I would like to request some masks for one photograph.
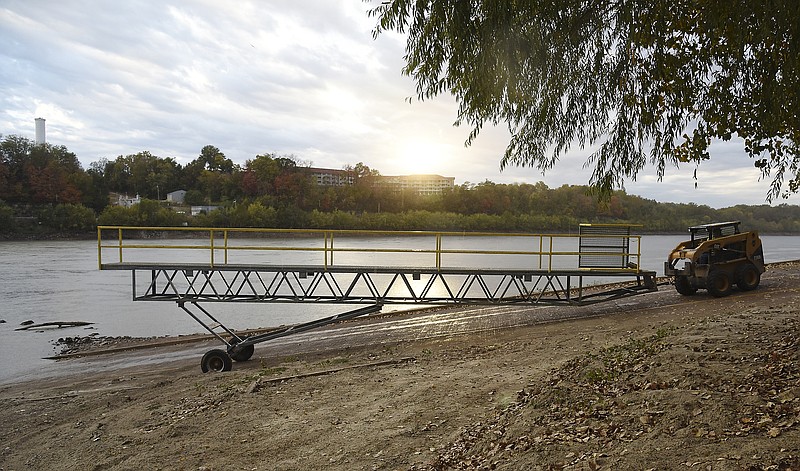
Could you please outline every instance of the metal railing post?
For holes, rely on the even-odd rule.
[[[334,264],[334,251],[335,253],[334,244],[334,233],[330,231],[330,265],[333,266]]]
[[[328,265],[328,235],[328,231],[324,231],[323,233],[324,241],[324,252],[323,250],[324,258],[324,267],[327,271]]]
[[[228,229],[225,229],[223,233],[224,237],[224,264],[228,265]]]
[[[641,236],[636,236],[637,242],[637,261],[636,263],[637,267],[637,271],[642,269],[641,268]]]
[[[543,246],[543,241],[544,237],[543,235],[539,235],[539,239],[538,258],[539,263],[538,265],[538,269],[542,269]]]
[[[98,262],[98,269],[102,269],[102,253],[101,234],[101,230],[100,226],[97,226],[97,240]]]
[[[210,252],[211,250],[210,259],[210,264],[213,269],[214,265],[214,229],[210,229],[209,231],[210,235]]]
[[[435,256],[436,262],[436,268],[437,270],[441,270],[441,261],[442,239],[442,234],[437,232],[436,237],[436,252]]]

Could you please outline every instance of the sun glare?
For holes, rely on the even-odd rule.
[[[441,146],[433,145],[428,142],[418,141],[410,141],[403,145],[398,149],[396,167],[404,174],[427,174],[440,172],[442,164],[445,159],[445,155]]]

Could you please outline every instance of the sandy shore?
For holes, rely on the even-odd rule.
[[[759,289],[717,300],[704,294],[683,298],[669,287],[597,311],[589,318],[417,340],[399,338],[339,349],[303,350],[302,345],[282,354],[257,348],[253,359],[224,374],[200,374],[197,361],[181,360],[153,366],[81,373],[59,378],[0,387],[0,470],[42,469],[303,469],[623,469],[774,470],[800,469],[800,263],[770,265]],[[90,361],[103,362],[105,357],[97,354]]]

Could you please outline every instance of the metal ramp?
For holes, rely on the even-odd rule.
[[[639,269],[640,237],[630,234],[630,226],[582,225],[578,235],[423,232],[332,231],[294,230],[98,227],[98,262],[100,270],[123,270],[131,272],[133,301],[171,301],[226,345],[226,350],[215,349],[206,354],[201,363],[203,371],[223,371],[231,369],[232,361],[249,360],[257,343],[379,311],[384,304],[424,305],[507,304],[585,305],[656,291],[655,272]],[[265,335],[242,338],[219,322],[201,303],[317,303],[368,306],[292,327]],[[359,264],[343,263],[361,258],[382,260],[382,264]],[[611,285],[596,286],[597,280]]]

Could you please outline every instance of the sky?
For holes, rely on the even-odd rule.
[[[265,152],[293,156],[312,166],[338,169],[361,162],[385,175],[434,173],[454,177],[457,185],[469,182],[524,183],[544,182],[550,187],[588,184],[592,172],[583,165],[592,150],[575,147],[545,174],[535,168],[499,168],[510,135],[504,127],[486,128],[470,147],[464,146],[471,128],[454,126],[458,105],[449,94],[425,101],[417,101],[413,79],[402,75],[405,38],[395,32],[372,38],[375,20],[366,13],[380,1],[344,0],[197,1],[3,0],[0,10],[0,134],[35,138],[35,117],[46,118],[47,142],[68,147],[87,169],[92,162],[145,151],[184,164],[196,159],[204,145],[214,145],[239,165]],[[695,164],[669,169],[661,182],[651,166],[625,185],[626,192],[662,202],[693,203],[719,208],[742,204],[764,204],[769,186],[744,152],[741,140],[712,144],[711,160],[699,166],[694,180]],[[771,203],[800,204],[799,195]]]

